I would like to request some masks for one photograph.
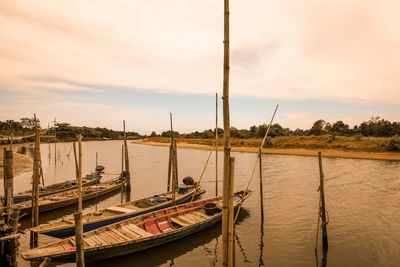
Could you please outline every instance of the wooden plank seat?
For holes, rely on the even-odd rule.
[[[144,237],[149,237],[154,235],[150,233],[133,224],[129,224],[127,225],[126,226],[126,227],[135,233],[136,233],[141,236]]]
[[[129,213],[135,211],[135,210],[122,207],[116,206],[112,206],[114,207],[109,207],[105,210],[111,211],[123,213]]]
[[[183,226],[183,227],[190,226],[190,224],[179,219],[175,217],[171,217],[170,220],[172,222],[178,225]]]
[[[141,237],[140,235],[134,232],[125,226],[122,226],[120,230],[121,231],[132,239],[137,239]]]

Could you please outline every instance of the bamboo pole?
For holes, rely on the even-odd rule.
[[[262,174],[262,152],[261,154],[262,149],[263,148],[259,147],[259,151],[258,155],[259,159],[259,178],[260,196],[260,201],[261,217],[262,221],[264,218],[264,213],[263,196],[263,191]]]
[[[4,205],[6,208],[6,210],[8,218],[10,217],[12,212],[13,198],[13,150],[6,150],[6,148],[4,148],[4,159],[3,157],[4,162],[3,167],[4,165],[4,201]]]
[[[55,165],[57,162],[57,146],[56,148],[57,142],[57,133],[56,122],[56,118],[54,118],[54,127],[55,131],[54,136],[55,143],[54,144],[54,151],[55,161]]]
[[[223,181],[223,198],[222,221],[222,228],[223,250],[223,265],[226,266],[233,264],[230,260],[229,256],[233,254],[228,250],[232,247],[229,245],[229,228],[233,223],[233,221],[229,221],[229,195],[230,173],[230,152],[231,148],[230,139],[230,127],[229,104],[229,0],[224,0],[224,46],[223,81],[223,110],[224,132],[224,158]]]
[[[177,174],[176,157],[176,141],[174,138],[173,150],[173,154],[172,163],[173,167],[172,172],[172,197],[173,205],[176,205],[175,200],[176,200],[176,196],[177,180]]]
[[[215,195],[218,196],[218,93],[216,93],[216,125],[215,146],[215,153],[216,151],[215,158],[216,170],[215,187]]]
[[[179,176],[178,171],[177,152],[177,140],[175,137],[174,142],[174,155],[173,160],[174,158],[174,164],[173,164],[175,171],[175,187],[178,188],[179,183],[178,178]]]
[[[95,207],[96,213],[98,210],[97,200],[98,190],[98,183],[96,180],[96,184],[95,188],[96,192],[96,196],[95,200],[96,202]],[[96,167],[95,165],[96,178],[97,180],[97,171],[96,171],[98,164],[98,152],[96,152]]]
[[[168,169],[168,173],[167,188],[167,192],[170,192],[171,188],[171,177],[172,169],[173,151],[173,141],[174,139],[171,135],[171,143],[169,147],[169,154]]]
[[[169,149],[169,154],[168,171],[168,175],[167,188],[167,192],[170,192],[171,188],[171,174],[173,166],[173,148],[174,142],[173,131],[173,127],[172,114],[170,111],[170,120],[171,138],[171,143]]]
[[[126,173],[126,177],[127,193],[130,193],[131,191],[130,174],[129,162],[129,158],[127,142],[127,137],[125,129],[125,121],[123,121],[124,134],[124,138],[125,156],[125,163]]]
[[[125,177],[124,170],[124,156],[125,158],[124,149],[124,144],[122,144],[121,155],[122,155],[121,162],[121,178]],[[121,198],[120,203],[122,206],[123,202],[124,188],[124,186],[122,186],[121,191]]]
[[[77,157],[76,143],[74,140],[73,145],[74,157],[75,163],[76,177],[77,181],[79,177],[79,169]]]
[[[264,145],[270,129],[275,116],[279,105],[277,105],[275,109],[272,117],[270,122],[268,126],[265,134],[261,144],[259,148],[259,151],[262,150],[262,149]],[[262,157],[257,157],[255,164],[249,177],[248,180],[245,190],[246,191],[247,191],[254,173],[257,166],[257,164],[261,158]],[[239,203],[235,218],[235,223],[236,221],[243,202],[243,198],[242,198]]]
[[[235,160],[232,156],[230,159],[230,165],[229,186],[229,203],[228,207],[229,211],[229,216],[228,221],[230,222],[228,228],[228,266],[234,266],[234,172]]]
[[[325,204],[324,185],[324,176],[322,166],[322,157],[321,152],[318,152],[319,165],[320,179],[320,188],[321,207],[320,205],[321,212],[322,226],[321,224],[322,230],[322,234],[323,250],[328,250],[328,244],[327,227],[326,229],[327,224],[326,215]]]
[[[34,227],[39,225],[39,193],[40,171],[40,135],[37,123],[36,116],[34,113],[35,133],[35,148],[33,168],[32,185],[32,197],[31,226]],[[38,234],[31,231],[30,236],[30,247],[32,248],[37,247],[38,243]]]
[[[200,187],[200,184],[205,171],[208,164],[208,163],[213,151],[213,147],[211,147],[208,157],[204,166],[202,172],[198,181],[196,185],[195,191],[193,192],[191,200],[192,202],[194,198],[195,197],[199,187]]]
[[[76,251],[76,263],[78,267],[82,267],[85,266],[84,259],[84,244],[83,235],[82,212],[82,136],[80,133],[78,136],[79,162],[79,174],[78,181],[79,185],[78,198],[78,212],[74,214],[75,220],[75,231]]]

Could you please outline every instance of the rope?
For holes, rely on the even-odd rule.
[[[205,171],[212,153],[214,151],[214,147],[213,145],[210,149],[210,152],[208,156],[207,160],[203,169],[200,177],[192,196],[191,201],[193,201],[194,197],[195,197],[197,192],[202,179],[203,175]]]
[[[259,152],[260,154],[263,147],[268,134],[270,129],[276,113],[279,105],[277,105],[275,109],[272,117],[270,122],[268,126],[262,142],[260,146],[260,152]],[[245,189],[244,192],[247,192],[250,182],[254,174],[258,162],[260,157],[257,156],[255,164],[249,178]],[[234,219],[234,223],[236,222],[237,218],[243,202],[244,198],[241,198],[236,214]]]

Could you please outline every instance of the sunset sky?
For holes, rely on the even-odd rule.
[[[120,129],[125,118],[128,129],[144,134],[169,128],[169,112],[173,112],[175,129],[180,132],[201,131],[215,127],[215,93],[222,94],[223,34],[223,1],[207,0],[87,1],[2,1],[0,7],[0,120],[30,117],[36,112],[44,127],[56,117],[58,121],[79,125],[96,126]],[[275,0],[261,0],[247,1],[231,0],[231,71],[230,82],[231,104],[231,125],[242,129],[269,121],[276,103],[280,105],[276,121],[285,127],[309,129],[314,121],[321,118],[331,122],[342,120],[352,126],[377,115],[392,121],[399,121],[400,109],[400,1],[344,0],[309,0],[305,1]],[[222,102],[220,98],[220,124],[222,128]]]

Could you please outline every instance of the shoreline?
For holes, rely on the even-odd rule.
[[[293,148],[289,149],[285,148],[262,148],[262,154],[289,155],[318,157],[318,152],[322,152],[322,157],[337,158],[361,159],[380,160],[385,160],[400,161],[400,153],[392,152],[367,152],[349,151],[326,149]],[[188,149],[192,149],[209,150],[213,146],[198,144],[192,144],[181,142],[176,144],[178,148]],[[230,151],[235,152],[258,153],[258,147],[240,147],[232,146]],[[160,146],[167,147],[171,144],[166,143],[151,141],[142,141],[133,143],[137,144],[155,146]],[[218,151],[223,151],[223,146],[218,146]]]

